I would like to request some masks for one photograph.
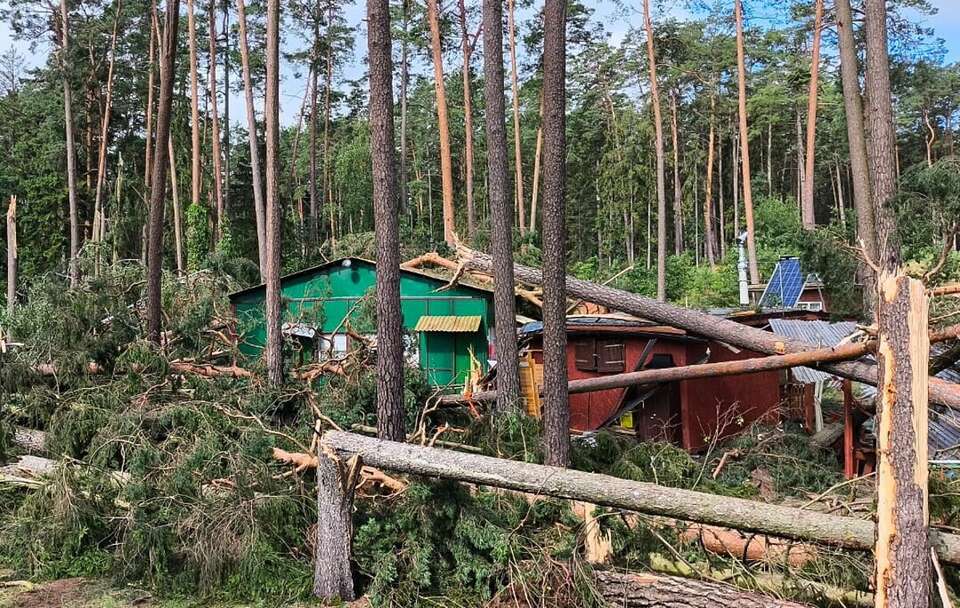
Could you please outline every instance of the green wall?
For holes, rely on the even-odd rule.
[[[427,315],[481,316],[479,332],[454,334],[436,333],[423,333],[418,340],[420,362],[434,386],[461,386],[469,369],[468,347],[472,347],[478,360],[485,365],[489,337],[493,334],[493,316],[492,293],[463,286],[437,291],[446,285],[446,281],[408,271],[401,271],[400,292],[404,328],[411,332],[421,317]],[[350,257],[348,267],[341,260],[282,278],[281,289],[285,310],[283,322],[300,322],[319,327],[322,333],[332,333],[360,299],[375,288],[375,266],[370,262]],[[237,318],[237,330],[241,335],[240,352],[252,358],[258,358],[266,342],[264,299],[265,289],[261,286],[230,296]],[[351,314],[351,325],[362,333],[376,333],[373,327],[363,327],[363,308],[373,309],[372,298],[369,306],[359,305]]]

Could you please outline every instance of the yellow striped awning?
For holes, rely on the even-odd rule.
[[[479,330],[482,318],[479,316],[421,316],[413,331],[424,332],[468,333],[475,332]]]

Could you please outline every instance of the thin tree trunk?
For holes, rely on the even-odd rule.
[[[225,0],[222,4],[223,12],[223,21],[224,47],[223,60],[224,78],[223,147],[224,168],[223,173],[223,198],[224,218],[228,217],[230,206],[230,188],[231,166],[230,158],[232,145],[231,140],[232,125],[230,119],[230,78],[231,66],[230,62],[231,56],[229,14],[229,2]]]
[[[202,175],[201,170],[201,146],[199,100],[198,66],[196,32],[194,9],[194,0],[187,0],[188,14],[188,35],[191,88],[191,204],[200,205]]]
[[[772,150],[772,123],[768,124],[767,135],[767,172],[768,192],[768,196],[772,198],[773,194],[772,171],[773,171]]]
[[[314,42],[312,68],[311,110],[309,127],[310,131],[309,176],[309,208],[308,229],[309,249],[313,250],[317,247],[319,238],[319,222],[318,163],[317,154],[318,142],[317,122],[319,87],[319,42],[320,38],[319,25],[319,19],[314,23]]]
[[[837,159],[835,163],[837,184],[838,202],[839,219],[844,232],[846,232],[845,198],[844,195],[844,185],[841,172],[839,159]]]
[[[6,292],[7,300],[7,313],[8,317],[12,318],[16,308],[16,298],[17,280],[18,260],[16,214],[17,198],[11,195],[6,216],[7,275],[7,288]],[[512,273],[512,262],[511,264],[511,275]]]
[[[647,39],[646,43],[649,66],[649,78],[651,89],[651,103],[654,113],[657,193],[657,298],[661,301],[666,301],[666,212],[665,189],[664,160],[664,148],[659,93],[657,81],[657,70],[654,46],[652,23],[650,17],[649,0],[644,0],[644,22]]]
[[[802,223],[805,230],[814,230],[816,225],[814,201],[816,126],[821,37],[821,30],[823,15],[823,0],[815,0],[815,16],[812,46],[810,76],[810,84],[808,97],[806,147],[806,163],[802,205]]]
[[[515,173],[514,177],[515,195],[515,203],[520,234],[526,234],[526,224],[524,204],[524,190],[519,106],[519,91],[516,43],[515,0],[508,0],[508,17],[509,45],[511,64],[511,88],[514,135],[514,157]]]
[[[209,75],[208,79],[211,119],[211,133],[213,164],[212,183],[216,208],[215,212],[213,236],[214,242],[219,242],[226,221],[223,188],[223,171],[221,146],[220,123],[218,109],[217,80],[217,60],[216,11],[216,0],[211,0],[209,4]]]
[[[280,0],[266,0],[266,73],[264,115],[265,121],[265,176],[266,196],[265,200],[266,270],[266,363],[268,380],[274,387],[283,383],[283,354],[281,286],[280,282],[282,249],[282,210],[278,189],[278,150],[280,133],[279,120],[279,40]]]
[[[543,139],[543,94],[541,90],[539,110],[541,124],[538,127],[537,132],[533,171],[531,189],[531,201],[528,232],[534,235],[537,230],[537,226],[536,222],[537,214],[540,175]]]
[[[403,341],[400,301],[398,206],[394,165],[393,75],[389,0],[367,0],[369,70],[370,74],[370,113],[374,208],[377,266],[376,286],[377,294],[377,425],[379,438],[401,441],[405,438],[404,422]],[[431,21],[436,25],[436,0],[430,0],[433,11]],[[439,51],[439,31],[434,32],[435,51]]]
[[[475,236],[475,223],[476,223],[473,192],[474,164],[473,129],[472,102],[470,80],[470,60],[473,50],[469,38],[467,27],[465,0],[459,0],[459,10],[462,39],[463,68],[462,74],[464,97],[465,154],[465,190],[467,214],[467,238],[472,242]]]
[[[752,284],[759,284],[760,278],[757,260],[757,255],[754,220],[749,150],[749,136],[746,105],[746,77],[742,6],[740,0],[735,0],[735,16],[737,32],[738,90],[738,105],[743,183],[744,215],[746,223],[747,237],[747,248],[750,280]]]
[[[683,251],[684,246],[683,239],[682,185],[681,187],[679,160],[680,158],[679,147],[678,122],[676,96],[676,92],[671,92],[670,96],[671,112],[671,123],[673,154],[673,169],[674,191],[673,211],[674,221],[674,234],[675,254],[680,255]]]
[[[324,98],[324,129],[323,152],[323,164],[325,203],[328,209],[330,221],[329,236],[331,244],[335,244],[337,235],[336,208],[333,194],[330,156],[331,158],[331,113],[332,109],[331,92],[333,81],[333,22],[334,2],[328,2],[328,9],[327,32],[328,36]]]
[[[100,243],[103,238],[101,227],[102,223],[101,219],[104,213],[103,191],[106,178],[107,152],[107,144],[110,118],[112,111],[112,98],[116,43],[120,18],[121,4],[118,0],[111,39],[109,64],[106,87],[106,95],[101,123],[100,138],[98,156],[98,164],[92,232],[92,240],[96,243]],[[100,252],[98,246],[96,254],[97,263],[95,268],[99,271]]]
[[[544,342],[544,376],[550,379],[545,388],[543,406],[545,464],[564,467],[569,465],[569,399],[565,389],[567,378],[566,353],[566,287],[565,280],[566,254],[565,198],[566,162],[565,128],[566,20],[564,0],[546,0],[544,8],[544,48],[543,71],[544,111],[543,121],[544,135],[544,193],[543,224],[544,262],[543,302]]]
[[[402,29],[403,37],[401,43],[401,66],[400,101],[401,105],[400,116],[400,173],[399,177],[400,185],[400,200],[401,208],[409,204],[408,183],[408,171],[407,162],[408,158],[407,123],[407,112],[409,72],[409,42],[408,38],[409,16],[409,0],[401,0],[402,8]],[[418,215],[422,218],[422,195],[418,193],[419,209]]]
[[[703,209],[705,248],[706,256],[711,269],[715,269],[716,263],[714,248],[714,236],[712,210],[714,149],[715,135],[715,115],[716,96],[711,94],[711,109],[708,142],[708,149],[706,174],[704,208]]]
[[[721,132],[717,138],[717,145],[718,177],[717,181],[718,187],[718,214],[719,236],[719,247],[721,261],[726,257],[726,238],[725,217],[724,196],[723,161],[723,133]]]
[[[71,287],[76,287],[79,280],[78,258],[80,246],[80,233],[77,200],[76,171],[76,162],[72,102],[72,92],[69,80],[70,72],[69,49],[69,18],[67,4],[67,0],[60,0],[60,65],[62,72],[62,80],[64,100],[64,114],[68,193],[70,236],[70,250],[69,273]]]
[[[178,273],[182,274],[185,270],[183,240],[182,215],[178,189],[178,180],[176,172],[176,166],[173,136],[168,137],[168,150],[171,190],[174,229],[175,245],[175,260]]]
[[[167,0],[160,61],[160,86],[157,113],[157,125],[150,195],[148,241],[147,314],[147,338],[156,344],[160,345],[161,329],[161,273],[163,238],[164,195],[166,187],[168,159],[167,154],[170,143],[170,129],[177,48],[179,17],[179,0]]]
[[[438,9],[438,0],[427,0],[428,17],[431,33],[431,52],[434,70],[436,101],[438,121],[443,210],[444,241],[452,247],[455,243],[455,224],[453,200],[453,185],[450,134],[447,103],[446,101]]]
[[[732,177],[733,195],[733,209],[734,239],[735,241],[740,238],[740,219],[739,210],[740,206],[739,201],[740,186],[739,183],[740,171],[738,134],[735,133],[732,144],[732,155],[733,165],[731,173]]]
[[[265,212],[264,208],[263,189],[255,113],[253,89],[250,68],[250,60],[247,33],[246,8],[244,0],[236,0],[237,7],[242,70],[246,107],[246,114],[248,126],[248,135],[254,202],[259,265],[261,280],[265,280],[266,251]]]
[[[483,0],[483,27],[484,95],[486,110],[488,196],[491,220],[491,234],[493,262],[495,319],[495,338],[498,394],[496,411],[500,414],[519,411],[520,386],[515,321],[516,317],[513,266],[513,208],[508,191],[508,171],[505,104],[503,87],[504,75],[502,48],[502,0]]]
[[[933,149],[936,139],[936,132],[930,118],[929,112],[925,109],[923,112],[923,119],[929,134],[926,140],[926,158],[928,167],[932,167],[933,163]]]
[[[144,176],[144,190],[145,204],[149,207],[149,199],[152,181],[154,142],[154,129],[153,124],[154,102],[156,47],[159,43],[157,39],[159,28],[157,17],[156,0],[151,0],[151,10],[149,19],[150,39],[148,54],[148,68],[147,101],[145,113],[145,153]],[[141,253],[142,263],[146,266],[147,261],[149,217],[142,226]]]

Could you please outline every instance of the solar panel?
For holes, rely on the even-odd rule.
[[[760,300],[760,306],[766,308],[794,308],[801,295],[805,281],[801,269],[799,258],[782,258],[777,264],[769,282]]]

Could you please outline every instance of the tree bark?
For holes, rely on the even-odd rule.
[[[516,307],[513,255],[513,210],[507,188],[508,179],[505,107],[503,85],[504,79],[502,27],[502,0],[483,0],[483,13],[484,96],[486,111],[488,201],[491,219],[491,240],[493,259],[496,358],[497,362],[497,413],[515,412],[519,409],[520,386],[515,325]]]
[[[715,109],[716,99],[715,95],[711,95],[711,109],[708,142],[704,208],[703,207],[704,223],[705,252],[711,270],[716,268],[715,243],[712,208],[713,190],[713,176],[715,133]]]
[[[165,12],[165,20],[159,65],[160,69],[160,87],[158,101],[156,134],[149,208],[147,299],[147,338],[159,346],[161,334],[161,274],[163,239],[164,196],[166,188],[170,129],[177,48],[179,17],[179,0],[168,0]]]
[[[188,34],[191,92],[191,205],[200,205],[202,175],[201,170],[201,148],[199,98],[198,68],[196,30],[194,7],[194,0],[187,0],[188,16]]]
[[[524,191],[519,103],[518,65],[516,47],[515,0],[508,0],[508,14],[509,46],[511,65],[511,87],[514,139],[514,173],[515,203],[519,230],[521,235],[527,233],[524,203]]]
[[[208,82],[210,102],[213,169],[212,182],[216,209],[215,210],[213,237],[215,243],[219,242],[225,221],[225,209],[223,189],[223,173],[219,114],[218,109],[217,80],[217,47],[216,24],[216,0],[210,0],[208,12],[209,22],[209,73]]]
[[[693,334],[711,338],[739,347],[767,354],[780,354],[816,350],[816,345],[800,340],[779,336],[761,329],[747,326],[732,320],[660,302],[640,295],[567,276],[566,289],[571,296],[656,322],[683,329]],[[826,372],[875,386],[878,382],[876,365],[857,362],[844,362],[817,366]],[[960,410],[960,386],[935,378],[929,378],[930,398],[937,403]],[[487,272],[492,268],[490,257],[481,253],[461,249],[465,268]],[[514,271],[517,280],[532,285],[543,285],[544,275],[537,269],[515,264]]]
[[[646,482],[636,482],[600,474],[507,460],[463,452],[381,440],[341,431],[327,431],[320,444],[345,459],[360,454],[366,465],[407,474],[448,479],[558,498],[585,501],[593,504],[693,522],[742,530],[856,550],[868,551],[873,549],[876,526],[871,521],[822,513],[791,507],[668,487]],[[941,560],[950,563],[960,563],[960,536],[930,530],[931,540]]]
[[[564,467],[569,464],[569,399],[565,388],[567,380],[566,351],[566,286],[565,282],[566,256],[565,198],[566,194],[566,150],[565,133],[566,17],[564,0],[544,0],[544,56],[543,61],[544,121],[544,183],[543,234],[544,254],[543,309],[544,375],[551,380],[545,387],[543,405],[544,441],[545,463]]]
[[[394,132],[392,86],[392,50],[390,28],[389,0],[367,0],[368,33],[368,49],[370,72],[370,111],[374,209],[377,271],[376,281],[377,299],[377,425],[379,438],[401,440],[405,437],[403,390],[403,345],[400,301],[398,207],[394,166]],[[435,11],[437,0],[430,0]],[[435,37],[439,43],[439,31]]]
[[[445,242],[452,247],[455,243],[455,225],[453,199],[453,187],[452,166],[449,122],[444,81],[442,51],[437,0],[427,0],[428,18],[431,34],[431,52],[434,70],[435,88],[438,122],[443,210],[443,232]]]
[[[756,593],[740,591],[735,587],[710,581],[645,573],[620,573],[609,571],[596,571],[595,575],[599,584],[600,593],[611,608],[666,608],[676,606],[687,608],[802,608],[807,605]]]
[[[866,125],[871,144],[868,149],[868,164],[878,232],[878,255],[875,259],[881,269],[893,274],[900,267],[901,253],[891,212],[888,208],[897,190],[898,172],[896,158],[896,139],[892,105],[886,23],[886,0],[866,0],[864,5],[866,48],[865,96],[867,101]]]
[[[664,149],[659,92],[657,81],[657,72],[652,23],[650,17],[649,0],[644,0],[643,8],[644,12],[644,23],[647,40],[646,44],[649,68],[649,81],[651,89],[651,103],[654,115],[656,167],[657,198],[657,299],[662,302],[666,301],[666,217],[664,153]]]
[[[266,185],[265,211],[266,261],[266,326],[267,331],[266,360],[268,380],[272,385],[280,385],[283,381],[283,340],[281,332],[282,314],[281,287],[280,281],[282,250],[282,210],[278,189],[278,176],[279,168],[278,149],[280,136],[279,115],[279,42],[280,0],[267,0],[266,11],[266,74],[264,115],[265,121]]]
[[[851,343],[843,346],[749,359],[657,369],[653,369],[574,380],[568,382],[567,389],[569,394],[585,393],[641,385],[675,382],[686,380],[746,374],[830,362],[851,360],[856,359],[872,351],[874,345],[870,343]],[[482,391],[468,395],[445,395],[439,400],[443,403],[478,402],[495,400],[498,396],[498,391]]]
[[[353,500],[356,483],[362,464],[359,456],[353,456],[346,464],[334,453],[321,448],[317,454],[318,519],[316,539],[314,595],[325,600],[353,601],[356,597],[350,565],[353,528]]]
[[[407,114],[409,71],[409,41],[408,37],[409,13],[409,6],[410,0],[401,0],[402,18],[401,63],[400,101],[401,105],[400,114],[400,173],[399,177],[400,187],[400,201],[401,209],[410,204],[408,192],[408,172],[407,161],[408,153]]]
[[[671,112],[671,125],[673,152],[673,167],[674,197],[673,206],[675,255],[680,255],[683,251],[683,234],[682,187],[680,176],[680,158],[676,93],[672,91],[670,96]]]
[[[70,235],[69,277],[71,287],[76,287],[79,280],[78,258],[80,246],[80,233],[78,213],[76,177],[76,162],[72,102],[72,91],[69,80],[71,64],[69,58],[69,17],[67,0],[60,0],[60,65],[62,72],[62,78],[64,102],[64,114],[69,213]]]
[[[536,140],[533,170],[531,188],[531,199],[530,214],[528,224],[528,233],[535,234],[537,230],[537,225],[536,220],[537,216],[539,187],[541,168],[542,151],[543,141],[543,94],[541,90],[539,110],[541,124],[538,126]]]
[[[882,273],[880,278],[878,316],[879,341],[877,353],[880,382],[878,393],[877,540],[875,551],[877,588],[875,606],[885,608],[903,608],[929,605],[932,575],[928,537],[929,512],[927,490],[928,466],[927,409],[929,348],[928,327],[928,305],[924,284],[901,273],[894,275]]]
[[[8,317],[12,317],[16,308],[17,273],[18,265],[16,212],[17,198],[11,195],[6,216],[7,273],[7,287],[6,294],[7,300],[6,304]]]
[[[151,10],[148,18],[149,40],[148,55],[147,100],[145,114],[145,152],[144,175],[144,203],[149,207],[149,194],[151,190],[153,163],[154,139],[154,129],[153,124],[154,102],[156,47],[158,43],[157,37],[159,29],[157,19],[156,0],[151,0]],[[147,260],[149,217],[143,226],[141,256],[144,266],[146,266]]]
[[[823,0],[815,0],[815,16],[813,34],[807,116],[806,149],[806,162],[802,206],[802,223],[805,230],[814,230],[816,225],[815,216],[814,186],[815,182],[815,162],[816,124],[818,101],[818,88],[822,21],[823,17]]]
[[[459,11],[462,40],[463,68],[462,72],[464,103],[465,149],[465,189],[467,220],[467,239],[472,242],[475,236],[475,225],[476,221],[474,205],[473,188],[474,153],[473,144],[473,127],[472,102],[470,78],[470,62],[473,48],[469,40],[467,25],[465,0],[459,0]]]
[[[176,170],[173,136],[168,137],[168,151],[172,204],[174,231],[175,257],[175,261],[178,273],[185,272],[183,241],[182,214],[178,189],[178,180]]]
[[[311,110],[309,127],[310,133],[309,174],[309,207],[308,230],[309,250],[313,250],[318,246],[319,238],[319,204],[318,183],[319,179],[317,153],[317,122],[319,87],[319,46],[320,42],[319,17],[314,24],[314,41],[311,89],[310,98]]]
[[[333,53],[334,42],[333,25],[334,9],[335,3],[328,1],[327,30],[328,40],[326,58],[326,68],[324,98],[323,172],[324,182],[325,204],[329,213],[330,224],[329,229],[329,237],[333,245],[336,240],[337,230],[336,211],[333,191],[331,169],[331,114],[332,110],[331,93],[333,81],[334,58]]]
[[[250,68],[250,60],[248,44],[246,13],[244,0],[236,0],[237,7],[242,70],[246,107],[246,115],[248,126],[248,135],[254,202],[259,265],[261,280],[265,280],[266,254],[266,241],[264,196],[260,164],[253,90]]]
[[[752,284],[759,284],[760,278],[758,267],[754,221],[751,176],[749,150],[749,136],[746,103],[746,78],[743,19],[741,0],[735,0],[735,10],[738,71],[738,108],[741,155],[742,179],[744,210],[747,234],[747,248],[750,280]]]

